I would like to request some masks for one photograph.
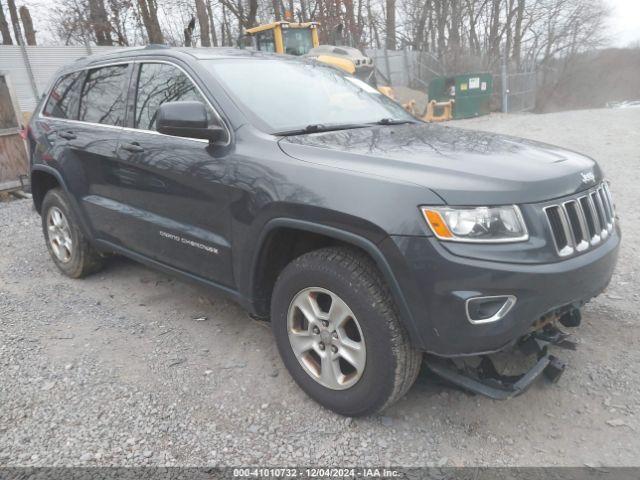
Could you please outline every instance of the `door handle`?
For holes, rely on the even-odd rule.
[[[71,131],[61,131],[63,132],[58,132],[58,136],[65,139],[70,140],[75,139],[78,137]]]
[[[144,150],[145,149],[136,142],[131,142],[133,143],[129,143],[123,144],[122,143],[121,148],[130,152],[135,153],[143,152]]]

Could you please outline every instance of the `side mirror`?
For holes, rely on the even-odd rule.
[[[162,104],[159,108],[156,123],[156,128],[158,132],[163,134],[191,138],[207,139],[213,142],[222,138],[224,134],[224,129],[219,125],[208,126],[207,110],[205,106],[202,102],[194,101],[180,101],[176,102],[167,102]]]

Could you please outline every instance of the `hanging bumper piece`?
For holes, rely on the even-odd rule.
[[[481,355],[479,364],[473,368],[466,365],[460,366],[454,360],[426,354],[424,362],[428,370],[442,379],[472,393],[483,395],[496,400],[505,400],[520,395],[539,377],[543,375],[554,384],[558,381],[565,369],[566,365],[562,360],[548,353],[548,346],[553,345],[565,349],[576,350],[576,344],[570,339],[570,335],[553,326],[549,325],[543,329],[532,333],[522,338],[517,344],[517,348],[524,355],[536,355],[537,361],[528,371],[518,375],[505,375],[498,372],[490,355]]]

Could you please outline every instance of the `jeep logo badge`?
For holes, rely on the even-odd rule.
[[[589,171],[589,172],[580,172],[582,183],[587,184],[596,182],[595,181],[595,177],[594,173]]]

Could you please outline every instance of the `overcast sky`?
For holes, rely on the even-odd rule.
[[[609,34],[612,45],[619,46],[626,46],[632,42],[640,42],[640,0],[604,0],[611,6],[612,12],[610,23],[610,30]]]

